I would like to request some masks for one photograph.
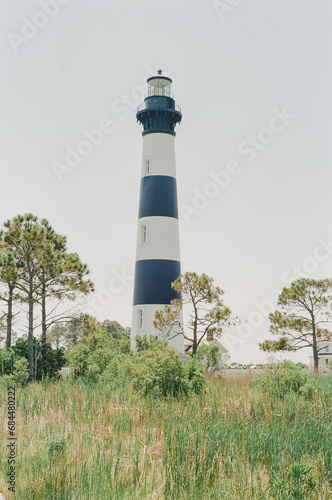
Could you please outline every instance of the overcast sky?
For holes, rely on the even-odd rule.
[[[1,34],[1,80],[0,113],[1,135],[1,222],[20,213],[32,212],[42,218],[47,218],[56,231],[67,236],[70,250],[78,252],[82,260],[88,264],[96,290],[94,300],[86,310],[101,320],[108,318],[130,327],[142,141],[141,130],[135,119],[136,106],[142,101],[145,80],[159,69],[172,78],[176,102],[182,107],[183,121],[177,128],[176,145],[182,269],[210,275],[225,292],[224,301],[243,321],[243,326],[224,339],[235,360],[245,362],[262,360],[266,356],[258,350],[258,343],[269,336],[267,314],[275,301],[273,294],[298,276],[317,278],[332,277],[331,217],[332,208],[331,139],[331,99],[332,79],[331,60],[332,6],[330,0],[176,0],[2,0],[0,6]],[[291,358],[307,361],[308,351]],[[86,146],[87,135],[95,144]]]

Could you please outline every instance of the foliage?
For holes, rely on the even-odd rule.
[[[70,318],[71,319],[64,324],[64,342],[66,346],[67,350],[69,350],[73,347],[79,344],[79,343],[83,338],[87,338],[89,335],[93,335],[101,332],[100,323],[93,317],[87,314],[82,313],[78,313]]]
[[[300,368],[305,370],[308,369],[308,365],[304,363],[300,362],[298,362],[297,361],[296,366],[300,367]]]
[[[28,362],[26,358],[20,358],[15,360],[10,372],[2,376],[0,380],[1,384],[8,387],[9,386],[21,387],[25,386],[28,382],[29,378],[29,371]]]
[[[149,336],[148,338],[147,334],[142,335],[144,336],[138,335],[136,335],[135,339],[137,352],[146,351],[153,347],[157,344],[158,340],[157,336]]]
[[[110,379],[114,379],[120,375],[121,368],[128,355],[128,345],[129,339],[116,340],[113,336],[104,331],[95,331],[83,337],[81,341],[71,349],[68,355],[69,362],[73,368],[73,377],[85,377],[92,382],[96,382],[101,379],[103,374],[106,372],[106,378]]]
[[[290,500],[294,499],[301,500],[307,500],[310,498],[314,498],[311,494],[316,489],[317,483],[311,472],[314,468],[314,464],[306,463],[302,460],[296,461],[289,466],[287,472],[287,477],[284,479],[279,476],[275,477],[272,481],[272,494],[283,500]]]
[[[56,346],[56,348],[60,348],[60,343],[63,343],[64,340],[67,332],[67,329],[65,325],[59,323],[55,323],[52,327],[47,333],[47,342],[51,343],[55,342]]]
[[[305,384],[300,387],[299,391],[305,398],[309,399],[313,398],[313,397],[317,391],[317,380],[313,377],[308,378]]]
[[[204,375],[204,371],[200,363],[199,363],[192,357],[185,366],[184,373],[185,382],[187,386],[186,391],[187,394],[196,394],[198,395],[202,393],[206,386],[206,383]]]
[[[260,348],[265,351],[269,351],[273,352],[282,350],[291,351],[296,351],[305,347],[312,347],[313,351],[314,363],[315,370],[318,370],[318,355],[319,349],[316,341],[327,342],[332,339],[332,332],[322,326],[332,320],[332,280],[328,279],[322,280],[300,279],[293,282],[289,288],[284,288],[278,299],[278,304],[281,308],[270,315],[270,331],[281,338],[277,340],[267,340],[260,344]]]
[[[254,383],[264,392],[277,397],[283,397],[289,392],[298,393],[301,391],[301,387],[306,384],[308,377],[307,373],[302,369],[290,361],[284,360],[286,361],[279,362],[269,367],[265,367],[255,378]]]
[[[101,324],[101,329],[107,332],[109,336],[110,335],[117,340],[120,340],[124,338],[130,339],[130,331],[131,329],[129,327],[125,328],[120,325],[117,321],[111,321],[107,319],[108,320],[104,320]]]
[[[192,272],[187,272],[172,283],[172,287],[181,298],[174,299],[170,305],[166,305],[163,310],[156,312],[154,326],[163,333],[164,337],[168,340],[178,335],[183,335],[185,339],[192,343],[192,353],[196,356],[197,349],[203,339],[206,335],[208,331],[213,332],[216,336],[221,335],[224,327],[233,325],[236,321],[231,318],[231,310],[225,306],[221,298],[224,293],[219,287],[214,286],[214,279],[204,274],[200,276]],[[181,321],[180,316],[181,310],[184,304],[190,304],[192,311],[190,314],[189,321],[185,328]],[[189,337],[185,332],[187,328],[193,335]]]
[[[134,388],[143,395],[164,396],[170,395],[175,396],[193,393],[200,394],[205,386],[204,372],[203,368],[196,360],[192,360],[185,366],[177,350],[167,347],[167,341],[154,338],[150,340],[144,339],[140,339],[138,335],[136,339],[141,347],[145,342],[148,347],[135,352],[130,369],[130,380],[132,380]]]
[[[0,367],[2,376],[12,376],[16,380],[22,380],[22,384],[25,379],[25,368],[28,363],[28,340],[20,337],[11,348],[0,349]],[[33,349],[34,355],[37,360],[36,380],[42,380],[45,376],[51,379],[55,379],[58,378],[58,373],[65,364],[65,359],[63,349],[52,349],[51,344],[46,344],[46,349],[43,356],[43,347],[41,342],[35,339],[33,341]]]
[[[130,352],[130,340],[124,336],[118,340],[104,330],[95,333],[91,333],[85,337],[72,349],[68,355],[69,362],[73,368],[72,377],[86,380],[93,384],[99,382],[109,382],[121,385],[125,380],[133,384],[134,389],[145,395],[163,396],[195,393],[200,394],[205,387],[204,370],[200,363],[192,360],[185,366],[178,352],[174,349],[168,348],[167,341],[158,339],[154,337],[148,338],[145,334],[144,338],[137,335],[136,340],[138,348],[134,354]]]
[[[55,324],[49,332],[48,335],[48,341],[56,342],[59,346],[61,342],[66,347],[68,351],[75,346],[79,344],[82,340],[90,335],[93,335],[104,332],[106,338],[110,339],[112,338],[119,342],[121,352],[126,353],[130,353],[130,328],[124,328],[116,321],[105,320],[101,323],[96,320],[96,318],[84,313],[79,313],[74,315],[67,321],[66,321],[61,324]]]
[[[65,237],[57,234],[46,219],[39,220],[34,214],[19,215],[4,223],[5,230],[0,231],[0,281],[9,290],[0,297],[8,303],[7,322],[7,347],[11,346],[12,308],[14,301],[28,304],[28,355],[30,380],[34,379],[36,372],[34,364],[33,342],[34,336],[34,313],[35,305],[39,304],[41,308],[42,345],[42,355],[46,358],[46,335],[47,329],[54,320],[56,307],[53,307],[51,313],[47,315],[47,299],[61,301],[65,299],[74,300],[79,293],[88,294],[93,288],[92,282],[85,279],[89,272],[86,265],[82,264],[77,254],[67,252]]]
[[[203,364],[205,371],[221,371],[224,366],[226,362],[231,357],[226,353],[221,353],[219,346],[212,341],[207,344],[201,344],[197,351],[197,360]]]
[[[49,453],[52,454],[55,452],[60,452],[64,450],[67,443],[67,438],[63,435],[58,435],[60,436],[50,437],[47,441],[47,445]]]
[[[4,348],[0,349],[0,376],[7,375],[11,374],[13,369],[14,363],[16,361],[14,353],[12,346],[11,348]]]

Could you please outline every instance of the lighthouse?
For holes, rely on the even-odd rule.
[[[172,80],[159,70],[157,75],[147,79],[148,89],[144,102],[138,108],[136,116],[138,121],[143,127],[143,147],[138,222],[132,325],[132,347],[135,348],[135,335],[160,336],[160,332],[154,328],[155,313],[180,296],[172,289],[171,284],[181,275],[180,260],[179,233],[175,152],[175,126],[181,122],[182,116],[180,107],[176,105],[172,91]],[[182,354],[184,350],[182,335],[178,335],[169,341],[169,345],[176,348]],[[173,337],[178,332],[174,331],[169,337]]]

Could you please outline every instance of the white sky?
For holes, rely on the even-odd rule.
[[[64,5],[54,7],[54,0],[2,0],[0,5],[1,35],[1,77],[0,114],[1,138],[1,180],[0,221],[29,211],[49,220],[56,231],[67,236],[70,250],[78,252],[82,260],[88,264],[96,288],[95,303],[97,319],[114,319],[126,326],[130,326],[133,281],[116,279],[117,273],[132,277],[134,268],[142,138],[135,116],[135,107],[141,102],[142,86],[148,76],[159,67],[172,78],[176,101],[183,109],[183,123],[177,127],[176,141],[179,203],[183,214],[184,206],[193,206],[194,189],[203,193],[211,179],[210,173],[225,170],[229,161],[237,161],[240,173],[196,214],[180,220],[182,270],[209,274],[225,291],[224,301],[243,320],[256,318],[261,325],[250,330],[248,338],[242,340],[236,331],[232,359],[243,362],[257,362],[266,356],[258,350],[257,343],[268,337],[269,321],[257,316],[257,304],[270,298],[272,291],[285,285],[283,274],[294,266],[301,266],[299,274],[317,278],[331,277],[332,254],[321,262],[313,261],[319,238],[326,240],[331,234],[332,185],[331,164],[331,99],[332,79],[331,60],[332,6],[330,0],[223,0],[228,7],[224,17],[219,6],[219,16],[212,0],[131,0],[60,0]],[[55,161],[65,163],[66,147],[75,148],[84,137],[82,131],[96,129],[105,118],[112,120],[113,129],[72,172],[65,173],[59,181],[52,167]],[[268,127],[276,109],[294,116],[249,163],[249,155],[240,154],[237,147],[251,136],[271,137],[271,132],[261,130]],[[291,358],[307,361],[307,352]],[[27,21],[46,25],[34,28]]]

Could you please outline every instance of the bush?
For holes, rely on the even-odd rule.
[[[27,385],[29,378],[29,372],[28,361],[24,358],[20,358],[15,361],[10,374],[6,374],[1,377],[1,382],[5,387],[12,386],[19,386],[23,387],[23,386]]]
[[[113,380],[121,375],[123,371],[124,362],[130,357],[130,339],[124,338],[117,340],[112,337],[105,332],[99,332],[85,337],[79,344],[72,349],[68,356],[68,359],[73,368],[72,376],[75,378],[80,377],[86,378],[92,382],[97,382],[100,380]],[[129,355],[128,352],[128,342],[129,344]]]
[[[42,353],[42,343],[34,338],[33,345],[34,353],[37,349],[37,380],[41,380],[45,377],[52,379],[58,378],[58,373],[65,364],[64,350],[62,348],[53,350],[51,344],[47,343],[45,357]],[[24,338],[19,338],[14,346],[5,350],[12,351],[14,359],[17,360],[24,357],[28,361],[28,341]]]
[[[300,393],[302,387],[306,384],[308,377],[307,373],[301,368],[290,361],[283,361],[269,367],[264,368],[262,372],[255,377],[254,383],[259,389],[276,397],[283,397],[288,393]]]
[[[111,337],[105,332],[97,332],[86,337],[69,353],[68,358],[73,368],[71,379],[80,378],[91,383],[105,382],[118,386],[130,381],[135,389],[143,395],[151,394],[156,397],[171,395],[202,393],[205,386],[204,370],[200,363],[192,360],[185,366],[177,350],[167,347],[167,341],[159,340],[155,337],[149,338],[145,335],[136,337],[136,343],[138,350],[134,353],[128,352],[128,339],[124,338],[118,340]]]
[[[1,349],[0,350],[0,375],[9,375],[12,373],[13,367],[15,360],[15,354],[12,348],[3,348]]]
[[[127,365],[130,364],[130,357],[126,356],[128,355],[119,354],[113,357],[103,373],[102,372],[101,380],[109,382],[113,382],[117,380],[122,380],[126,378],[127,370]]]
[[[188,363],[185,367],[185,376],[188,381],[188,392],[190,393],[201,394],[203,391],[206,385],[203,366],[198,362],[195,359],[191,358]]]
[[[15,385],[24,386],[28,383],[29,377],[29,370],[28,361],[24,358],[20,358],[14,363],[13,376],[13,380]]]
[[[0,349],[0,374],[3,378],[2,383],[15,383],[18,385],[25,385],[29,377],[27,377],[28,369],[28,341],[24,338],[19,338],[13,347]],[[37,380],[41,380],[45,377],[52,379],[58,378],[58,372],[65,363],[65,358],[63,349],[52,349],[51,344],[46,344],[46,352],[44,357],[42,353],[42,345],[40,341],[34,339],[33,343],[34,353],[37,349]]]
[[[307,382],[302,386],[301,386],[299,391],[305,398],[310,399],[313,397],[317,389],[317,383],[315,379],[313,378],[308,378]]]
[[[47,441],[48,450],[50,454],[52,454],[56,452],[60,452],[64,450],[67,443],[67,439],[64,435],[60,435],[53,438],[49,438]]]
[[[271,483],[273,496],[274,494],[277,499],[288,500],[294,499],[301,500],[305,500],[312,498],[311,494],[316,488],[317,483],[314,477],[309,473],[314,469],[314,465],[306,463],[302,460],[295,462],[288,467],[286,478],[277,477],[273,479]]]
[[[130,370],[130,375],[134,388],[139,391],[144,395],[152,394],[154,396],[177,396],[181,394],[186,395],[192,393],[198,394],[202,392],[205,386],[204,371],[202,366],[197,361],[192,360],[185,366],[177,350],[167,347],[167,341],[153,339],[147,342],[146,349],[137,352],[134,356]]]
[[[221,371],[225,366],[226,361],[230,360],[230,356],[226,353],[222,353],[219,348],[217,344],[212,341],[207,344],[199,345],[197,352],[197,360],[202,363],[206,371]]]

